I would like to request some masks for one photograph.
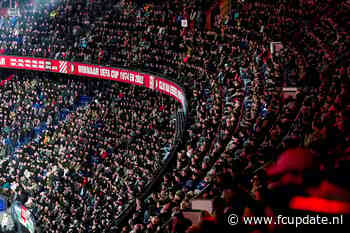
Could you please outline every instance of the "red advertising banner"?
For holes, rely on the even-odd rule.
[[[176,84],[164,78],[148,74],[135,71],[110,67],[104,66],[87,64],[67,61],[25,57],[5,56],[0,56],[0,68],[11,68],[28,70],[52,72],[97,78],[117,81],[145,87],[159,91],[174,98],[183,105],[185,111],[185,97],[181,88]]]

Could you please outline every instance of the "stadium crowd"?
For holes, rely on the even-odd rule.
[[[135,196],[142,192],[160,168],[167,154],[158,152],[168,147],[171,149],[175,133],[175,124],[170,119],[176,111],[176,103],[169,98],[138,87],[130,89],[128,85],[104,81],[71,79],[61,76],[53,78],[51,74],[41,74],[17,72],[16,76],[6,82],[3,87],[4,98],[9,98],[8,105],[3,108],[4,120],[2,126],[4,138],[15,141],[25,138],[20,146],[3,145],[4,154],[1,159],[1,182],[2,188],[30,208],[43,232],[73,232],[76,228],[80,232],[92,231],[107,232],[115,226],[113,222]],[[63,118],[58,116],[61,108],[69,108]],[[39,133],[35,129],[44,123],[45,127]],[[26,119],[16,118],[18,114]],[[24,128],[15,127],[17,124]],[[86,217],[91,215],[92,219]]]
[[[98,101],[86,109],[80,109],[72,114],[67,123],[62,123],[52,134],[68,135],[58,141],[53,139],[51,147],[59,151],[60,145],[76,142],[80,147],[67,153],[62,149],[61,156],[70,156],[61,162],[56,157],[48,156],[58,165],[49,173],[52,177],[47,185],[48,197],[37,198],[40,225],[58,232],[71,227],[72,232],[109,232],[115,228],[114,221],[125,207],[127,200],[136,200],[136,206],[121,232],[230,232],[234,229],[250,232],[294,232],[286,226],[267,225],[229,226],[226,218],[233,213],[239,215],[274,216],[282,208],[285,215],[299,209],[288,202],[298,195],[341,201],[343,206],[349,206],[350,197],[346,171],[349,167],[349,80],[349,39],[345,27],[349,7],[345,1],[316,3],[316,1],[264,1],[235,1],[227,15],[223,16],[218,12],[212,11],[211,23],[206,22],[205,1],[165,1],[140,6],[130,1],[67,1],[39,4],[35,9],[31,3],[21,7],[22,17],[1,19],[0,26],[2,43],[0,53],[5,54],[45,57],[135,68],[161,73],[180,82],[188,92],[190,126],[183,141],[185,145],[176,153],[176,160],[149,197],[144,200],[137,198],[149,181],[150,175],[159,168],[153,164],[154,158],[161,165],[159,156],[161,145],[153,145],[162,134],[163,144],[170,143],[174,128],[162,129],[162,133],[147,135],[144,131],[134,132],[132,127],[118,132],[109,125],[102,135],[111,134],[111,138],[132,138],[131,132],[142,137],[128,148],[120,150],[126,153],[109,154],[111,142],[102,139],[99,130],[91,128],[92,122],[121,120],[120,125],[126,125],[120,113],[129,114],[130,109],[141,114],[141,122],[149,122],[142,128],[147,129],[152,121],[149,117],[160,97],[152,101],[151,92],[142,93],[148,107],[128,106],[132,101],[118,101],[118,111],[107,113],[112,101],[104,92],[94,93]],[[79,151],[86,146],[92,151],[109,156],[103,167],[98,165],[90,170],[84,169],[77,182],[72,174],[58,175],[57,169],[67,166],[79,170],[86,161],[85,152]],[[191,208],[191,200],[197,198],[213,200],[213,212],[203,216],[200,224],[193,224],[182,215]],[[30,158],[28,149],[50,151],[50,147],[41,141],[40,147],[29,144],[19,151],[20,158]],[[270,52],[270,41],[281,41],[284,47],[274,54]],[[300,207],[306,212],[329,213],[326,209],[311,209],[315,203]],[[284,85],[298,87],[295,95],[285,96],[283,90]],[[89,186],[98,187],[101,196],[93,196]],[[111,185],[109,176],[104,173],[117,174],[112,178],[120,181]],[[175,107],[163,104],[168,113],[175,113]],[[68,186],[64,194],[58,195],[62,183]],[[125,95],[136,99],[132,90],[125,90]],[[90,126],[84,131],[72,125]],[[180,22],[187,18],[188,26],[184,28]],[[169,122],[166,114],[157,118]],[[92,200],[92,204],[80,205],[79,199],[86,203]],[[73,222],[70,226],[61,223],[65,221]],[[43,160],[42,168],[48,167]],[[75,204],[66,201],[75,199]],[[95,114],[105,111],[105,115]],[[56,219],[55,211],[60,213]],[[147,149],[147,145],[155,147]]]

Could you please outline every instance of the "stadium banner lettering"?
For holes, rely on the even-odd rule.
[[[130,70],[98,65],[87,64],[76,62],[38,58],[10,56],[0,56],[0,68],[11,68],[28,70],[52,72],[81,76],[112,80],[127,83],[132,85],[143,86],[166,94],[174,98],[183,105],[184,111],[186,111],[185,106],[185,97],[181,88],[176,84],[164,78],[157,76],[145,73]]]

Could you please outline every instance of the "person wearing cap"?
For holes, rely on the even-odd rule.
[[[300,148],[292,148],[285,151],[278,157],[277,161],[266,169],[266,174],[268,178],[267,190],[262,190],[265,201],[266,199],[269,210],[270,207],[275,216],[281,214],[285,216],[304,216],[309,215],[314,216],[318,215],[331,217],[342,214],[349,221],[350,211],[350,190],[346,186],[337,184],[334,178],[334,172],[324,171],[319,155],[310,149]],[[269,229],[273,232],[278,232],[281,230],[285,232],[292,232],[295,226],[285,225],[274,225]],[[304,225],[300,228],[300,232],[308,232],[312,227]],[[344,168],[338,170],[338,174],[348,177],[345,173],[340,173],[340,171],[344,172]]]
[[[271,178],[271,181],[268,185],[270,190],[279,187],[293,184],[298,185],[304,185],[304,179],[303,175],[307,170],[311,170],[316,173],[320,171],[320,163],[318,155],[315,152],[308,149],[300,148],[294,148],[292,149],[288,149],[281,154],[278,159],[274,164],[267,168],[266,172],[267,176]],[[278,179],[273,180],[272,178],[275,178],[278,177]]]

